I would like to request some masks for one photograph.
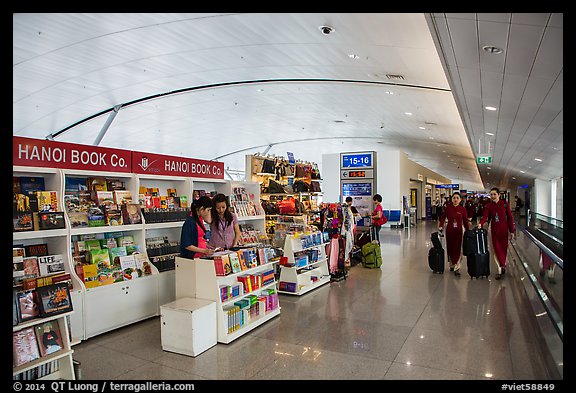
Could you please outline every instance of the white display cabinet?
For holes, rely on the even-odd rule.
[[[74,277],[79,281],[82,288],[83,306],[83,334],[80,339],[86,339],[159,314],[158,299],[158,270],[151,264],[151,275],[128,281],[119,282],[88,289],[76,274],[71,262],[70,268]],[[72,262],[73,241],[84,235],[106,236],[105,233],[120,232],[124,235],[132,235],[141,253],[146,254],[144,231],[144,223],[115,226],[85,227],[70,228],[68,242],[68,259]],[[109,179],[117,179],[124,182],[125,188],[131,192],[133,200],[138,194],[138,183],[135,175],[131,174],[112,172],[102,172],[74,170],[63,170],[64,184],[67,177],[103,177]]]
[[[322,243],[303,248],[300,238],[290,234],[286,235],[284,250],[284,256],[287,257],[289,266],[284,265],[280,265],[280,270],[279,283],[287,283],[295,289],[292,291],[278,289],[279,293],[299,296],[330,282],[330,277],[326,252],[326,244]],[[307,261],[306,264],[299,265],[298,258],[295,258],[295,254],[307,250],[318,250],[318,258],[315,262]],[[317,277],[316,281],[311,277]]]
[[[217,325],[217,342],[227,344],[231,342],[280,314],[280,304],[274,309],[266,313],[261,314],[258,318],[254,319],[248,324],[235,331],[229,333],[227,329],[227,317],[224,307],[252,294],[257,294],[269,288],[275,289],[276,285],[275,281],[256,290],[222,302],[220,295],[220,286],[236,284],[238,276],[248,274],[254,274],[273,268],[275,261],[225,276],[216,276],[214,261],[206,259],[188,259],[178,257],[176,261],[176,294],[178,299],[182,297],[190,297],[212,301],[216,303]]]
[[[158,188],[160,195],[168,195],[168,189],[175,189],[178,196],[186,196],[189,209],[193,202],[192,193],[192,179],[188,177],[178,176],[162,176],[146,174],[137,174],[136,177],[138,191],[140,187],[153,188]],[[169,241],[180,241],[180,236],[181,230],[184,220],[166,222],[148,223],[143,216],[144,228],[144,238],[148,239],[156,237],[167,237]],[[164,304],[171,302],[175,300],[175,270],[171,270],[159,271],[158,282],[158,298],[157,303],[159,307]],[[143,246],[146,247],[145,241]],[[157,312],[160,313],[160,308]]]
[[[58,361],[58,370],[37,379],[40,380],[76,380],[75,376],[72,357],[73,351],[69,338],[69,333],[67,319],[73,315],[75,311],[65,313],[44,318],[36,318],[19,324],[13,327],[13,333],[31,327],[33,328],[45,322],[51,321],[58,324],[59,329],[63,346],[59,351],[41,357],[35,360],[13,368],[13,376],[27,371],[37,367],[40,367],[54,361]]]
[[[163,350],[191,356],[196,356],[217,344],[216,307],[215,302],[207,300],[185,297],[161,306],[161,342]]]

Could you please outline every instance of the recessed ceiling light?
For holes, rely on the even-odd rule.
[[[483,48],[482,49],[487,52],[493,54],[499,54],[503,53],[503,50],[500,48],[494,46],[490,46],[483,46]]]
[[[358,55],[354,54],[348,54],[348,57],[352,59],[359,59],[360,57]]]
[[[497,109],[496,107],[488,106],[486,106],[485,109],[488,110],[492,111],[496,111]]]
[[[425,130],[426,128],[422,126],[417,127],[422,130]]]
[[[388,91],[386,91],[385,94],[392,95],[394,95],[394,92]]]
[[[539,162],[542,162],[543,160],[539,158],[538,158],[533,159]]]
[[[525,171],[520,170],[520,173],[525,173]]]
[[[489,132],[486,132],[486,135],[493,136],[494,136],[494,134]]]
[[[335,31],[333,27],[324,25],[325,26],[319,26],[320,31],[325,35],[328,35]]]
[[[405,114],[410,116],[414,114],[410,112],[405,112]]]
[[[257,89],[258,93],[259,92],[265,91],[261,88]]]

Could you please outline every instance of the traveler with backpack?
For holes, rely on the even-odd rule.
[[[450,271],[454,271],[455,276],[461,276],[460,270],[461,266],[460,261],[462,254],[463,227],[467,230],[469,229],[469,223],[466,208],[460,204],[462,199],[460,192],[454,192],[452,195],[452,203],[446,205],[444,210],[438,222],[439,231],[442,231],[446,220],[447,220],[446,231],[446,246],[448,258],[450,265]]]
[[[477,227],[481,228],[485,223],[489,222],[491,231],[490,232],[492,240],[494,258],[498,268],[498,272],[495,277],[498,280],[504,277],[506,270],[506,260],[508,244],[509,239],[513,239],[515,230],[515,224],[509,204],[504,200],[500,200],[500,190],[495,187],[490,190],[490,202],[485,205],[483,216]]]

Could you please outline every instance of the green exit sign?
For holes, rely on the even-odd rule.
[[[492,162],[492,157],[490,156],[477,156],[476,159],[477,164],[491,164]]]

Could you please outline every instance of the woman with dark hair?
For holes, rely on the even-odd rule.
[[[438,222],[439,231],[442,231],[446,220],[447,220],[446,231],[446,246],[448,258],[450,265],[450,271],[454,271],[455,276],[460,276],[460,261],[462,252],[463,227],[467,230],[469,229],[469,224],[467,212],[465,207],[461,205],[461,194],[458,192],[454,192],[451,197],[452,203],[446,205],[442,213]]]
[[[493,250],[493,254],[498,268],[498,272],[495,277],[498,280],[504,276],[506,271],[506,258],[509,239],[513,239],[515,230],[515,226],[513,216],[509,204],[504,200],[500,198],[500,190],[495,187],[490,190],[490,202],[485,205],[483,216],[478,225],[478,228],[482,228],[485,223],[489,221]]]
[[[388,221],[384,214],[381,204],[382,200],[382,196],[380,194],[376,194],[372,197],[375,204],[375,208],[371,214],[371,218],[372,222],[371,229],[374,233],[372,240],[377,240],[380,244],[379,234],[381,227]]]
[[[207,232],[209,233],[205,225],[206,221],[208,224],[212,221],[211,212],[213,205],[212,200],[207,196],[202,196],[195,200],[191,209],[191,213],[186,219],[182,227],[180,245],[181,257],[192,259],[196,258],[200,258],[204,256],[213,254],[214,250],[208,246]]]
[[[229,249],[238,245],[241,237],[241,233],[236,215],[231,212],[228,199],[225,195],[220,193],[214,196],[213,201],[214,206],[211,213],[212,217],[211,228],[211,237],[209,243],[210,246],[214,248]]]

